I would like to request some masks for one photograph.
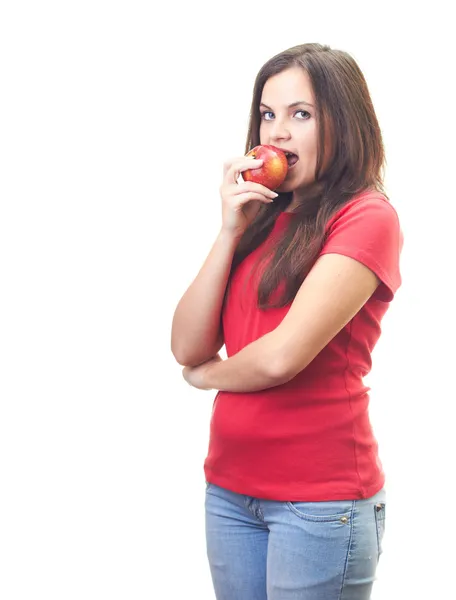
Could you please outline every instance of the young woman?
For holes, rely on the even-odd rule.
[[[270,59],[259,71],[254,88],[246,150],[263,143],[286,150],[290,167],[286,179],[275,193],[259,184],[240,181],[243,171],[262,165],[261,161],[240,157],[226,163],[222,187],[222,227],[201,270],[176,307],[172,331],[172,350],[187,382],[196,388],[217,390],[211,422],[209,454],[205,463],[207,549],[217,600],[368,600],[380,555],[385,521],[385,479],[368,414],[369,396],[362,379],[371,370],[371,353],[381,333],[380,323],[401,282],[399,267],[402,235],[398,218],[382,187],[384,155],[380,129],[364,77],[352,56],[316,43],[291,48]],[[217,353],[224,343],[228,359],[222,360]]]

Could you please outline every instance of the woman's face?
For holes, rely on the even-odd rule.
[[[318,128],[316,117],[315,100],[310,80],[306,72],[301,67],[293,67],[269,78],[264,85],[259,109],[261,114],[260,131],[260,144],[269,144],[290,152],[295,156],[288,157],[289,167],[287,176],[284,182],[276,191],[283,192],[295,191],[304,188],[315,181],[317,158]]]

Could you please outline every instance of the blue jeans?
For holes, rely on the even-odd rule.
[[[386,494],[384,488],[371,498],[359,500],[312,502],[282,502],[257,499],[232,492],[212,484],[207,484],[206,497],[206,527],[207,549],[212,578],[217,600],[366,600],[370,598],[377,565],[381,553],[385,522],[385,506]]]

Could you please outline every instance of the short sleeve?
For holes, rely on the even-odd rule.
[[[397,213],[386,198],[375,196],[352,201],[341,208],[328,224],[326,241],[320,254],[338,253],[348,256],[362,263],[375,273],[381,282],[374,294],[373,298],[390,303],[401,284],[400,263],[400,256],[403,244],[403,237]]]

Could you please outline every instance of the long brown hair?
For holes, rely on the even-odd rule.
[[[307,190],[281,238],[276,245],[266,249],[256,266],[267,264],[258,286],[258,306],[263,309],[284,306],[292,301],[304,279],[314,263],[324,243],[326,223],[339,208],[361,191],[373,189],[384,194],[383,182],[384,152],[381,132],[365,79],[356,62],[348,53],[318,44],[304,44],[287,49],[268,60],[259,71],[255,81],[245,151],[259,144],[260,114],[259,107],[264,86],[269,78],[297,65],[307,72],[314,91],[318,129],[317,159],[315,181]],[[292,199],[292,192],[280,194],[272,205],[262,205],[257,215],[240,240],[233,259],[230,278],[240,262],[267,238],[279,213],[286,209]],[[324,142],[328,132],[331,140],[331,155],[323,173]],[[285,284],[282,293],[275,302],[271,302],[270,297],[281,281]]]

